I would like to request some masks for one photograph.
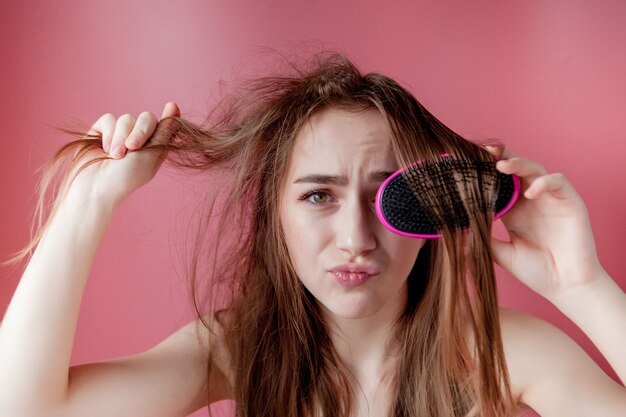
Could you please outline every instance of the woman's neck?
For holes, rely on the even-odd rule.
[[[375,314],[361,318],[348,318],[336,316],[324,308],[326,319],[329,324],[329,334],[334,347],[342,363],[352,372],[356,379],[370,381],[374,380],[387,379],[398,360],[399,352],[399,347],[394,339],[394,325],[404,310],[407,300],[407,289],[405,285],[396,298],[390,300],[379,310]]]

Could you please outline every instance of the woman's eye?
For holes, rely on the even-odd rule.
[[[328,192],[324,191],[308,191],[299,197],[299,200],[308,202],[314,205],[323,205],[330,202],[332,198]],[[375,206],[375,196],[368,201],[373,206]]]
[[[327,203],[331,198],[328,192],[321,190],[309,190],[302,194],[299,198],[299,200],[308,202],[313,205],[323,205]]]
[[[313,192],[315,193],[311,193],[308,197],[308,200],[315,204],[322,204],[327,202],[329,197],[328,194],[320,192]]]

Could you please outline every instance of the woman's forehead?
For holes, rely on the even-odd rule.
[[[308,162],[328,164],[333,162],[342,164],[357,159],[367,159],[371,162],[386,163],[394,161],[391,143],[392,133],[384,116],[375,110],[360,111],[356,112],[333,108],[322,111],[313,115],[298,133],[295,141],[291,159],[295,166]]]

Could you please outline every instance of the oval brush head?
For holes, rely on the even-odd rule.
[[[390,231],[404,236],[427,239],[441,237],[441,217],[433,214],[433,204],[440,206],[436,210],[443,212],[444,221],[449,228],[462,230],[469,227],[469,218],[465,206],[494,212],[494,220],[506,213],[516,202],[520,193],[520,179],[515,175],[509,175],[501,173],[495,169],[495,161],[485,161],[481,160],[471,161],[454,159],[445,153],[442,160],[429,162],[418,161],[410,167],[398,170],[383,182],[377,191],[375,204],[378,218]],[[468,201],[462,197],[459,191],[471,189],[471,184],[466,188],[457,186],[461,181],[480,181],[481,187],[493,187],[495,201],[485,202],[479,197]],[[428,201],[428,197],[419,198],[420,195],[436,195],[436,201]],[[477,207],[474,200],[480,200]]]

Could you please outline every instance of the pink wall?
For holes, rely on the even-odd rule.
[[[105,112],[137,114],[145,109],[159,114],[165,101],[176,100],[184,115],[198,122],[207,111],[218,79],[229,79],[234,68],[243,69],[253,56],[243,54],[257,44],[281,48],[305,40],[315,40],[329,48],[348,52],[364,69],[384,72],[409,86],[423,104],[456,131],[473,138],[498,137],[519,153],[542,162],[551,171],[565,173],[587,202],[601,261],[622,288],[626,288],[626,264],[623,259],[626,203],[624,156],[626,152],[626,78],[623,74],[626,63],[626,3],[619,1],[532,0],[521,2],[481,1],[308,1],[138,1],[127,2],[41,1],[0,3],[0,87],[2,94],[0,123],[5,133],[0,141],[0,256],[18,249],[28,240],[29,214],[33,208],[36,169],[66,140],[47,126],[67,124],[73,117],[89,123]],[[72,364],[137,353],[154,345],[192,317],[186,299],[173,233],[182,228],[190,199],[185,198],[181,180],[169,175],[161,175],[125,202],[116,213],[95,262],[82,307]],[[527,310],[559,326],[576,340],[615,379],[615,374],[587,338],[549,303],[503,272],[499,274],[502,304]],[[1,269],[0,274],[0,312],[4,311],[19,280],[20,269]]]

